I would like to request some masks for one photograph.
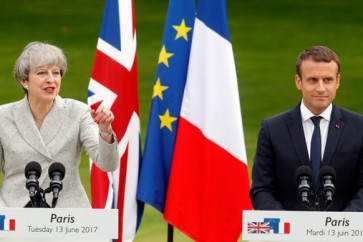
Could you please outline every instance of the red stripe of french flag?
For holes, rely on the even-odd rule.
[[[286,222],[282,223],[280,223],[280,227],[279,229],[280,233],[286,234],[290,234],[290,223]]]
[[[181,117],[179,124],[178,132],[185,134],[177,140],[177,148],[174,155],[173,166],[174,171],[171,183],[176,189],[172,188],[168,190],[167,219],[178,228],[192,238],[198,241],[222,241],[221,238],[225,238],[226,234],[230,237],[236,238],[240,235],[242,221],[241,214],[244,206],[249,206],[249,198],[245,192],[249,190],[249,182],[244,178],[243,174],[247,174],[247,166],[233,156],[221,147],[205,137],[200,129]]]

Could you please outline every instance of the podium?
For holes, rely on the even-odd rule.
[[[118,209],[100,209],[78,208],[0,208],[0,241],[68,241],[107,241],[118,238]]]
[[[243,218],[242,223],[242,239],[248,241],[338,241],[342,242],[353,241],[363,241],[363,213],[359,212],[321,212],[299,211],[251,211],[242,211]]]

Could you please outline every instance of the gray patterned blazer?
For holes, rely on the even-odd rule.
[[[39,185],[44,189],[49,188],[50,180],[48,173],[48,168],[54,162],[60,162],[65,166],[66,172],[63,182],[63,188],[59,196],[57,207],[90,207],[90,203],[80,179],[79,168],[83,148],[101,170],[110,171],[117,169],[119,162],[119,157],[117,141],[112,144],[108,144],[100,137],[97,126],[90,115],[89,108],[86,104],[72,99],[63,99],[58,96],[52,108],[46,116],[40,129],[36,126],[26,97],[19,101],[0,106],[0,156],[4,178],[0,193],[0,207],[24,207],[29,201],[29,193],[25,186],[26,182],[24,171],[25,165],[31,161],[36,161],[42,166],[42,173],[39,179]],[[47,203],[51,204],[53,194],[49,193],[46,198]],[[117,140],[114,133],[114,140]]]

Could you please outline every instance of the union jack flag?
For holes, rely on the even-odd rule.
[[[136,193],[141,149],[140,148],[140,128],[137,79],[136,34],[133,0],[106,0],[100,35],[98,40],[93,69],[88,89],[88,104],[95,110],[99,105],[103,105],[111,109],[115,117],[112,127],[117,136],[120,154],[120,165],[117,171],[110,173],[103,172],[91,162],[91,185],[92,207],[97,208],[119,208],[119,241],[132,241],[141,220],[143,205],[137,202]]]
[[[270,232],[270,223],[268,222],[248,222],[248,228],[247,226],[248,231],[247,231],[248,233],[261,234],[269,234]]]

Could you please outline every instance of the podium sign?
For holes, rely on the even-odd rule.
[[[96,239],[104,238],[111,239],[118,239],[118,209],[95,209],[73,208],[56,208],[52,209],[48,208],[0,208],[0,238],[14,238],[76,238],[85,239],[89,238]]]
[[[242,238],[244,240],[263,241],[363,241],[363,213],[357,212],[325,212],[291,211],[262,211],[243,211]]]

